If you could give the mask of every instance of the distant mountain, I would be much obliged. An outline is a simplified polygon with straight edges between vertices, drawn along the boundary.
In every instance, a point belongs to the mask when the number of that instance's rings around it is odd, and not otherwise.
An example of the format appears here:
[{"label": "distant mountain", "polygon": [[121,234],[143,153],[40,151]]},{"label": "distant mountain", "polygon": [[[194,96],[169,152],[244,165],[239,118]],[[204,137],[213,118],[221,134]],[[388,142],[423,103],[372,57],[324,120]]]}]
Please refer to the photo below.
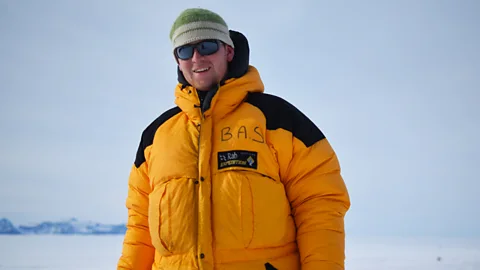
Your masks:
[{"label": "distant mountain", "polygon": [[21,232],[15,227],[11,221],[5,218],[1,219],[0,220],[0,234],[21,234]]},{"label": "distant mountain", "polygon": [[3,218],[5,219],[0,219],[0,234],[62,234],[66,235],[70,234],[93,235],[118,234],[125,234],[126,230],[126,224],[121,224],[109,225],[87,221],[87,222],[80,221],[74,218],[69,220],[56,222],[46,221],[39,224],[30,226],[22,225],[15,227],[10,220]]}]

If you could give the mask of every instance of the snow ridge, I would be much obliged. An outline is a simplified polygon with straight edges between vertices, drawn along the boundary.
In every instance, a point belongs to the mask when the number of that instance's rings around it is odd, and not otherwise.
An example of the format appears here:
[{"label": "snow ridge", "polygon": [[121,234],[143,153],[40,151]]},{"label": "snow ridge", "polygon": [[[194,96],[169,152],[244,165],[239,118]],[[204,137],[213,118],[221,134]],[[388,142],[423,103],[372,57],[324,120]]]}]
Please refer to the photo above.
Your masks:
[{"label": "snow ridge", "polygon": [[117,234],[125,234],[126,230],[126,224],[102,224],[97,222],[87,221],[80,221],[75,218],[69,220],[56,222],[48,221],[42,222],[38,224],[29,226],[25,225],[21,225],[17,227],[9,220],[3,217],[0,221],[0,234],[61,234],[94,235]]}]

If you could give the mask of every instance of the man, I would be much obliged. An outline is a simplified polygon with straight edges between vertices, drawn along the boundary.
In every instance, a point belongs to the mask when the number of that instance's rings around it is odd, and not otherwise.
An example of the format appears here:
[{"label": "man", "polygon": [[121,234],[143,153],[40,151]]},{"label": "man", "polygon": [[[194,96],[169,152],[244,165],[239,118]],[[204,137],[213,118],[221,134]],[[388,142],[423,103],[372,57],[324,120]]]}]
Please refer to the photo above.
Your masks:
[{"label": "man", "polygon": [[337,157],[324,135],[308,118],[292,105],[278,97],[264,93],[264,86],[257,69],[249,64],[249,45],[244,35],[229,29],[224,20],[216,13],[203,9],[187,9],[175,20],[170,35],[177,64],[178,84],[175,89],[175,101],[177,106],[163,113],[144,130],[129,179],[127,200],[128,220],[122,255],[118,263],[118,269],[220,269],[231,270],[246,269],[331,270],[344,269],[344,217],[350,206],[349,196],[341,175]]}]

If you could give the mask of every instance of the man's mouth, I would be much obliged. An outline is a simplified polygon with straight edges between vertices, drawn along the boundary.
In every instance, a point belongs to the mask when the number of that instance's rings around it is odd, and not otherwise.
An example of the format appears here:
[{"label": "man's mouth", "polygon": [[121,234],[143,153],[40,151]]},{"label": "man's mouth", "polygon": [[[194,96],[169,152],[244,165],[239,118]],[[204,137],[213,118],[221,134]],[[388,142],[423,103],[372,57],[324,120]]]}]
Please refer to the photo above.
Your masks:
[{"label": "man's mouth", "polygon": [[196,73],[200,73],[205,72],[211,69],[209,68],[211,67],[205,67],[207,68],[202,68],[194,69],[193,72]]}]

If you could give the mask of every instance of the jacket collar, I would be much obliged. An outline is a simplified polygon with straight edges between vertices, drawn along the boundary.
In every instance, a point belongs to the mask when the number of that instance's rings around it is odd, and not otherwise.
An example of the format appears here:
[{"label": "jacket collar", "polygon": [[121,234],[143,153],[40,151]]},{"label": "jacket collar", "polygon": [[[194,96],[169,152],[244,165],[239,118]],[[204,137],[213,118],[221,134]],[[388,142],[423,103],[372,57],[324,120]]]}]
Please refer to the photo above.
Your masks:
[{"label": "jacket collar", "polygon": [[264,85],[260,77],[258,70],[253,66],[249,65],[248,70],[244,75],[238,78],[233,78],[226,80],[224,84],[215,89],[210,90],[206,96],[202,106],[199,101],[198,92],[191,86],[185,86],[179,83],[175,89],[175,102],[179,108],[187,114],[189,118],[195,122],[201,122],[202,114],[206,117],[213,115],[217,118],[222,118],[241,104],[250,92],[264,92]]}]

